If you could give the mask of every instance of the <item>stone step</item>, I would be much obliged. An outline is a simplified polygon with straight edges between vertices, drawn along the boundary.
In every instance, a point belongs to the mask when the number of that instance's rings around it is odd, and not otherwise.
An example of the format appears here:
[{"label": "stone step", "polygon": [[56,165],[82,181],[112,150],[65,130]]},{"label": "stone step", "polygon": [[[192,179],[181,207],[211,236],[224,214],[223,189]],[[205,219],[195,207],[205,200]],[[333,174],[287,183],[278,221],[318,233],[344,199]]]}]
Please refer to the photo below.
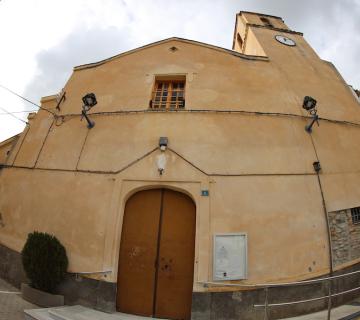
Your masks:
[{"label": "stone step", "polygon": [[78,305],[73,306],[68,306],[51,308],[24,310],[25,320],[145,320],[154,319],[156,318],[151,318],[132,315],[120,313],[115,313],[109,314],[85,307]]},{"label": "stone step", "polygon": [[27,320],[55,320],[49,315],[48,308],[44,308],[46,309],[30,309],[24,310],[24,319]]}]

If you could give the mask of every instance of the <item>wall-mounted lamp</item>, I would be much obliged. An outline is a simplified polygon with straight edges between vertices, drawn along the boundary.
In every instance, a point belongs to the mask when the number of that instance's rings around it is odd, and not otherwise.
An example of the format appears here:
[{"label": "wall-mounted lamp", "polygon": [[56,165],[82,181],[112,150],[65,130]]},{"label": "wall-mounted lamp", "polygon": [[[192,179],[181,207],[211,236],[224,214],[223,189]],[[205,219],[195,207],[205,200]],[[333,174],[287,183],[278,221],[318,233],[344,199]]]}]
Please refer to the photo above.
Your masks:
[{"label": "wall-mounted lamp", "polygon": [[165,151],[168,145],[168,138],[166,137],[160,137],[159,140],[159,147],[161,151],[161,154],[158,155],[156,160],[158,169],[160,175],[162,175],[165,169],[165,168],[167,161],[166,156],[164,151]]},{"label": "wall-mounted lamp", "polygon": [[309,133],[313,132],[312,131],[312,128],[315,122],[319,125],[317,112],[316,105],[317,101],[313,98],[309,96],[305,96],[304,98],[303,105],[303,109],[304,109],[309,112],[312,117],[312,118],[311,122],[307,125],[305,126],[305,130]]},{"label": "wall-mounted lamp", "polygon": [[314,162],[313,161],[313,166],[316,173],[320,172],[321,168],[320,162],[318,161]]},{"label": "wall-mounted lamp", "polygon": [[82,99],[82,100],[84,104],[83,108],[86,108],[86,111],[89,111],[92,107],[96,105],[97,103],[96,97],[94,93],[87,93]]},{"label": "wall-mounted lamp", "polygon": [[94,93],[87,93],[82,99],[82,100],[84,104],[82,108],[82,116],[85,117],[86,121],[87,121],[88,125],[87,127],[90,129],[94,127],[95,126],[95,122],[89,119],[87,113],[91,108],[97,104],[97,102],[96,97]]},{"label": "wall-mounted lamp", "polygon": [[314,110],[316,106],[317,101],[313,98],[309,96],[305,96],[304,99],[303,104],[303,108],[308,111]]},{"label": "wall-mounted lamp", "polygon": [[161,151],[165,151],[168,145],[168,138],[166,137],[160,137],[159,140],[159,146]]}]

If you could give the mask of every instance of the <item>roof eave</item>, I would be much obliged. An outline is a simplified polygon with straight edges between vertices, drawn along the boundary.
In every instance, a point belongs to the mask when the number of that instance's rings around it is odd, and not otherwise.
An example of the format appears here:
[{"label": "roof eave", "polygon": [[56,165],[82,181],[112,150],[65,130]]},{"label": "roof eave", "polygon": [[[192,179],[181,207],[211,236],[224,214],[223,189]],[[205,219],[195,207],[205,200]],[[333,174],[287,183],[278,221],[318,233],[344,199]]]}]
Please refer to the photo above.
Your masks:
[{"label": "roof eave", "polygon": [[279,19],[283,22],[285,21],[281,18],[282,17],[271,15],[256,12],[246,11],[241,11],[240,10],[239,15],[242,15],[243,13],[247,14],[260,15],[260,16],[272,18]]},{"label": "roof eave", "polygon": [[136,48],[122,53],[108,58],[97,62],[76,66],[72,69],[75,71],[96,67],[113,60],[123,56],[131,54],[141,50],[162,44],[167,42],[174,41],[178,41],[200,46],[206,47],[212,49],[239,57],[248,60],[252,60],[267,61],[269,60],[267,56],[260,56],[248,55],[237,52],[232,50],[217,46],[197,41],[182,38],[174,37],[169,38],[165,39],[159,41]]}]

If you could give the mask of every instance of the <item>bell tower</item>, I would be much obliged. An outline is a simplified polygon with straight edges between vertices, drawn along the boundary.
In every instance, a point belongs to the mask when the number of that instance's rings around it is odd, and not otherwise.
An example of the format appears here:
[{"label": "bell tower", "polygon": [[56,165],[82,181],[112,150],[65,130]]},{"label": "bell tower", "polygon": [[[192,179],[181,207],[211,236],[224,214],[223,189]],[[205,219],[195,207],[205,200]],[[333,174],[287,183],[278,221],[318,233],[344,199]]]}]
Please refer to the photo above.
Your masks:
[{"label": "bell tower", "polygon": [[267,31],[279,32],[284,33],[297,33],[290,30],[284,22],[282,18],[275,16],[251,12],[244,11],[240,11],[236,16],[236,21],[235,25],[233,41],[233,45],[232,49],[238,52],[243,53],[248,55],[265,56],[267,55],[265,51],[264,45],[259,41],[259,37],[256,35],[258,30]]}]

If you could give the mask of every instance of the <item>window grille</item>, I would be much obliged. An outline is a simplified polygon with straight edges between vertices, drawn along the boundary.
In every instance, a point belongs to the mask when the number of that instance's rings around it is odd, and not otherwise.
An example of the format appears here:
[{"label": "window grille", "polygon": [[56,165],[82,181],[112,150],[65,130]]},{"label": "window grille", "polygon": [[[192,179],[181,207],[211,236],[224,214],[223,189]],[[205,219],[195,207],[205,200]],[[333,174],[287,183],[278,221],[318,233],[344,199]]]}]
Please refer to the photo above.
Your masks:
[{"label": "window grille", "polygon": [[184,94],[185,90],[185,81],[176,80],[176,81],[169,80],[163,81],[165,80],[160,80],[155,82],[155,86],[152,95],[152,99],[150,102],[150,108],[155,109],[183,109],[185,106]]},{"label": "window grille", "polygon": [[360,222],[360,207],[355,207],[357,208],[352,208],[351,211],[351,215],[353,224],[359,224]]}]

